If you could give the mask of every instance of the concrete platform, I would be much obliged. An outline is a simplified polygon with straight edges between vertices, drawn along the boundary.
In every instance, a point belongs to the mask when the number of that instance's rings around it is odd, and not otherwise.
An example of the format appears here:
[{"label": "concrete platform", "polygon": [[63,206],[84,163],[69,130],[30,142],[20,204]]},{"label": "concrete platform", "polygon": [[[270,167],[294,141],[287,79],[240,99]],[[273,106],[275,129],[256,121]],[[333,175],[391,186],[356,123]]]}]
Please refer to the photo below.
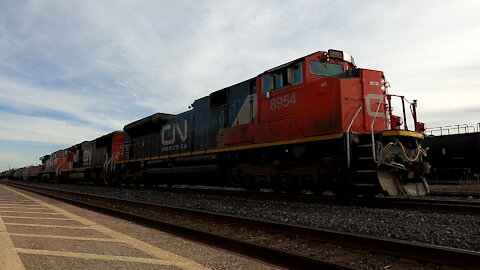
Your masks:
[{"label": "concrete platform", "polygon": [[213,269],[279,269],[272,266],[256,261],[190,241],[162,232],[123,220],[88,210],[35,194],[0,185],[0,269],[18,270],[23,269],[140,269],[190,269],[194,270]]}]

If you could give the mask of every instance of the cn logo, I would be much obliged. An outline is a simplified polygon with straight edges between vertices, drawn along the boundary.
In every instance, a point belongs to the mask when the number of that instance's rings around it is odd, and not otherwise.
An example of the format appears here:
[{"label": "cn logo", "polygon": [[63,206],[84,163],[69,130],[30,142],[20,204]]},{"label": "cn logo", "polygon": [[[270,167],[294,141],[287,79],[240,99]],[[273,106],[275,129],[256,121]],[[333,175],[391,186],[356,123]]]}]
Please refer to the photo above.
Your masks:
[{"label": "cn logo", "polygon": [[84,166],[88,166],[91,165],[92,156],[92,152],[89,150],[84,150],[83,155],[83,164]]},{"label": "cn logo", "polygon": [[[178,122],[171,124],[164,125],[162,128],[161,135],[162,145],[171,145],[175,144],[176,136],[178,134],[181,141],[182,142],[186,142],[187,138],[187,131],[188,133],[187,126],[187,119],[184,120],[183,131],[180,127],[180,123]],[[166,138],[170,136],[166,135],[171,131],[172,136],[170,137],[172,138]]]},{"label": "cn logo", "polygon": [[[382,95],[374,94],[368,94],[366,97],[366,110],[369,116],[374,117],[386,118],[386,115],[383,111],[382,106],[383,108],[382,104],[384,104],[384,98],[386,98]],[[377,111],[378,108],[378,113]]]}]

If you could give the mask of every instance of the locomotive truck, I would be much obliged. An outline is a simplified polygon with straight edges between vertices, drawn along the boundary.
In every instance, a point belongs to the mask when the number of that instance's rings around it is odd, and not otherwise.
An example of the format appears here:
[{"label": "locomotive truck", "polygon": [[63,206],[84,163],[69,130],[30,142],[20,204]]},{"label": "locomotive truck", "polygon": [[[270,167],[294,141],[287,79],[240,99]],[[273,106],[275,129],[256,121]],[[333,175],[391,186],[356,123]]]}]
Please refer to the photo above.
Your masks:
[{"label": "locomotive truck", "polygon": [[[264,187],[286,191],[296,191],[307,189],[319,192],[330,190],[340,193],[359,191],[366,193],[383,192],[393,196],[428,194],[428,186],[423,175],[429,171],[429,165],[423,159],[427,152],[422,147],[424,124],[417,121],[416,100],[410,103],[402,96],[390,94],[388,83],[382,71],[357,68],[351,55],[338,49],[316,52],[266,71],[253,78],[219,90],[194,101],[189,110],[179,114],[156,113],[126,125],[122,131],[117,131],[88,142],[84,142],[44,157],[45,169],[41,174],[44,179],[58,178],[65,180],[91,179],[110,183],[125,182],[164,183],[168,184],[193,183],[239,186],[254,190]],[[393,115],[394,99],[399,100],[401,116]],[[407,123],[413,121],[413,129],[409,129]],[[407,105],[412,115],[406,114]]]}]

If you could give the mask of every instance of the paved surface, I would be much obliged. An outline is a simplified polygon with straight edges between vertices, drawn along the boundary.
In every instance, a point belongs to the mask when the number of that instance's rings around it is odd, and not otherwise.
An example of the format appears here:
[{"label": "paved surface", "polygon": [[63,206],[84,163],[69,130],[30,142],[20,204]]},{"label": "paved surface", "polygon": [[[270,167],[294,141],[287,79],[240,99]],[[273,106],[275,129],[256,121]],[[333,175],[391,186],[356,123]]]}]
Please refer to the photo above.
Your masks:
[{"label": "paved surface", "polygon": [[170,269],[190,269],[194,270],[213,269],[277,269],[267,265],[186,240],[123,220],[94,212],[35,194],[0,185],[0,269],[18,270],[23,269]]}]

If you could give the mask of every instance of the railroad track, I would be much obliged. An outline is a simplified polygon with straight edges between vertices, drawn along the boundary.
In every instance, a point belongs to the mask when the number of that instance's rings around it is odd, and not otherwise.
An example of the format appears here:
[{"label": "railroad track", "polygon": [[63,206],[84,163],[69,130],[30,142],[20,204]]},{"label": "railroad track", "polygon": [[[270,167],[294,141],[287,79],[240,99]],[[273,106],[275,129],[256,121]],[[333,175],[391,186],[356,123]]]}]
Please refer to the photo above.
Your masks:
[{"label": "railroad track", "polygon": [[455,197],[464,198],[471,197],[473,200],[473,198],[478,199],[480,198],[480,193],[478,190],[477,192],[473,191],[434,191],[430,192],[431,197],[432,196],[451,197]]},{"label": "railroad track", "polygon": [[[430,212],[461,214],[466,214],[474,216],[480,216],[480,200],[473,200],[453,199],[429,197],[421,198],[403,198],[383,197],[367,198],[330,196],[308,195],[300,195],[294,196],[286,194],[264,193],[253,193],[240,191],[218,190],[210,190],[206,189],[202,190],[194,189],[178,189],[166,188],[161,190],[167,192],[190,193],[199,194],[197,193],[219,196],[248,198],[248,199],[271,200],[297,202],[316,203],[332,205],[354,206],[384,209],[397,209]],[[435,196],[441,196],[441,194],[434,193]]]},{"label": "railroad track", "polygon": [[[474,216],[480,216],[480,200],[472,200],[430,197],[420,198],[403,198],[381,197],[368,198],[328,196],[310,195],[305,194],[294,196],[286,194],[281,194],[266,192],[248,192],[237,190],[213,189],[179,188],[163,188],[147,189],[139,187],[125,187],[125,189],[142,190],[153,190],[156,192],[165,192],[183,194],[197,194],[218,196],[225,197],[232,197],[259,200],[286,201],[291,202],[319,203],[320,204],[349,206],[353,206],[384,209],[397,209],[428,212],[433,212],[455,214],[466,214]],[[25,182],[17,181],[9,181],[9,182],[22,184]],[[97,188],[102,188],[109,189],[110,187],[100,186]],[[36,187],[39,183],[30,183]],[[40,186],[46,186],[45,183]],[[69,191],[72,188],[68,187]]]},{"label": "railroad track", "polygon": [[283,267],[293,269],[356,269],[378,267],[396,269],[421,265],[446,265],[471,269],[476,269],[480,260],[480,252],[471,251],[376,237],[350,233],[343,233],[302,226],[252,219],[188,209],[171,207],[135,201],[124,200],[43,187],[37,187],[9,182],[10,186],[93,207],[132,219],[138,222],[198,241],[212,245]]}]

